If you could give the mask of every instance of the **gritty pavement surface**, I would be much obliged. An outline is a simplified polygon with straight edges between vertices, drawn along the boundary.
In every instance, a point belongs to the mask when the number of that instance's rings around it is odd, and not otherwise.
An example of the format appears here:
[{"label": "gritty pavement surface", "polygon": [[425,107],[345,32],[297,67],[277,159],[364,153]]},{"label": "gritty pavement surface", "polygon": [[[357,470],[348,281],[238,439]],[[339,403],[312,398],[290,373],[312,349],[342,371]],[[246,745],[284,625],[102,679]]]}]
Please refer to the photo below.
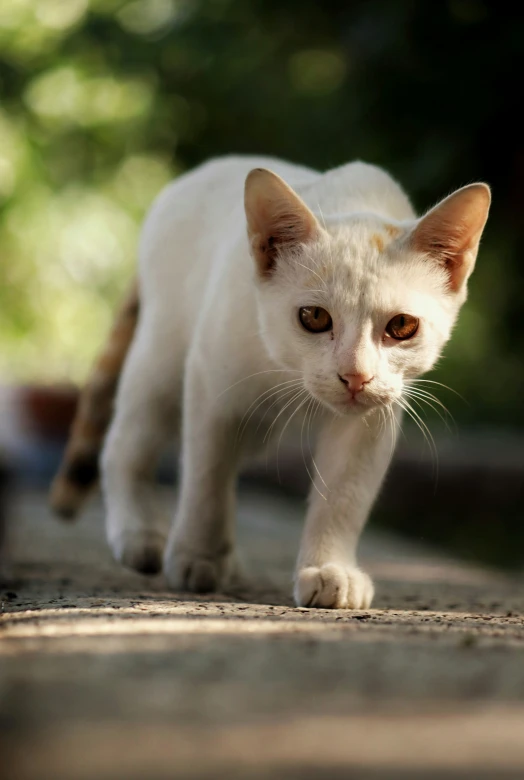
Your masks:
[{"label": "gritty pavement surface", "polygon": [[295,609],[289,596],[304,507],[295,499],[253,488],[242,490],[239,502],[239,538],[250,583],[232,595],[193,596],[168,592],[162,577],[147,578],[124,570],[112,561],[105,544],[101,508],[96,502],[77,525],[63,525],[48,516],[43,494],[20,495],[13,524],[11,581],[0,590],[0,776],[5,780],[151,780],[173,778],[456,778],[524,778],[524,581],[450,559],[426,547],[370,530],[362,542],[362,564],[375,578],[378,592],[372,609],[363,611]]}]

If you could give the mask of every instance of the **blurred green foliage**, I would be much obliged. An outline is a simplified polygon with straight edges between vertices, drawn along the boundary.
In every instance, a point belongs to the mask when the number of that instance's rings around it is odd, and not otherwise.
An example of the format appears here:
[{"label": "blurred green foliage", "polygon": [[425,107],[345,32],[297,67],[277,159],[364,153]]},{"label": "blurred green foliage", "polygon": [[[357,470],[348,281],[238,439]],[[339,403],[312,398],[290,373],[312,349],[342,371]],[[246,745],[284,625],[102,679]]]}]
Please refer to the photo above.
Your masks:
[{"label": "blurred green foliage", "polygon": [[449,351],[434,377],[461,391],[470,405],[445,398],[459,420],[523,425],[524,323],[521,314],[523,295],[519,255],[522,238],[524,151],[518,109],[522,99],[524,13],[519,6],[479,0],[454,0],[424,3],[407,0],[61,0],[0,0],[0,368],[6,377],[80,380],[109,325],[113,305],[132,273],[139,223],[152,198],[169,178],[209,157],[230,152],[269,153],[324,169],[358,157],[385,166],[404,184],[420,211],[464,183],[484,178],[493,186],[494,204],[467,305]]}]

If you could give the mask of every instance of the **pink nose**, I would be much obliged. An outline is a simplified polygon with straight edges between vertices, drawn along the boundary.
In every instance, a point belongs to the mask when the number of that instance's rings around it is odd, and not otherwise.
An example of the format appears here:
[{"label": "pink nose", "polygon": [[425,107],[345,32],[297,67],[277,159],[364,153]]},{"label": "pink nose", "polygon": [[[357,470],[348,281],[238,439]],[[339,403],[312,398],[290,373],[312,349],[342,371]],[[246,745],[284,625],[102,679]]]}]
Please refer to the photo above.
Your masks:
[{"label": "pink nose", "polygon": [[352,393],[354,395],[363,390],[365,385],[369,383],[374,377],[361,373],[356,374],[349,374],[339,375],[340,380],[345,384]]}]

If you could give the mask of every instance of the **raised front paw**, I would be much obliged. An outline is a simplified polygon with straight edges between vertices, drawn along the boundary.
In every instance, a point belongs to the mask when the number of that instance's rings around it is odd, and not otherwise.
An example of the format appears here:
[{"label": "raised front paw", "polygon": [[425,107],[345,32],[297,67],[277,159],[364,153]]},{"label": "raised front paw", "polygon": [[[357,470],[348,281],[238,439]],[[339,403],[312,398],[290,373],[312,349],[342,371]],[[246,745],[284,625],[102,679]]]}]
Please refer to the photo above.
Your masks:
[{"label": "raised front paw", "polygon": [[232,555],[228,554],[213,557],[199,553],[186,551],[175,551],[166,555],[164,562],[164,571],[170,586],[173,590],[200,593],[207,593],[219,591],[227,585],[231,578],[233,571]]},{"label": "raised front paw", "polygon": [[299,570],[296,576],[294,593],[297,606],[310,607],[333,608],[366,609],[370,606],[374,593],[373,583],[366,573],[355,567],[346,567],[332,563],[317,567],[306,567]]}]

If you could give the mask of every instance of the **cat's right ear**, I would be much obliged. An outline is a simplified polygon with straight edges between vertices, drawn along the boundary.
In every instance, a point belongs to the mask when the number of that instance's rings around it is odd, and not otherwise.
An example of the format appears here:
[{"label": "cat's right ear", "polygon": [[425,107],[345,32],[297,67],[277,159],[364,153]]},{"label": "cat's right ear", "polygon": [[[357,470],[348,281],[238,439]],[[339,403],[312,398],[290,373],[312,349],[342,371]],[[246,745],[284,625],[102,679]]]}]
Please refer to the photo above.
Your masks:
[{"label": "cat's right ear", "polygon": [[245,185],[245,210],[247,219],[248,237],[259,275],[266,278],[270,277],[275,267],[277,256],[283,250],[292,249],[312,240],[319,235],[321,229],[315,217],[294,191],[278,176],[267,169],[257,168],[248,173]]}]

